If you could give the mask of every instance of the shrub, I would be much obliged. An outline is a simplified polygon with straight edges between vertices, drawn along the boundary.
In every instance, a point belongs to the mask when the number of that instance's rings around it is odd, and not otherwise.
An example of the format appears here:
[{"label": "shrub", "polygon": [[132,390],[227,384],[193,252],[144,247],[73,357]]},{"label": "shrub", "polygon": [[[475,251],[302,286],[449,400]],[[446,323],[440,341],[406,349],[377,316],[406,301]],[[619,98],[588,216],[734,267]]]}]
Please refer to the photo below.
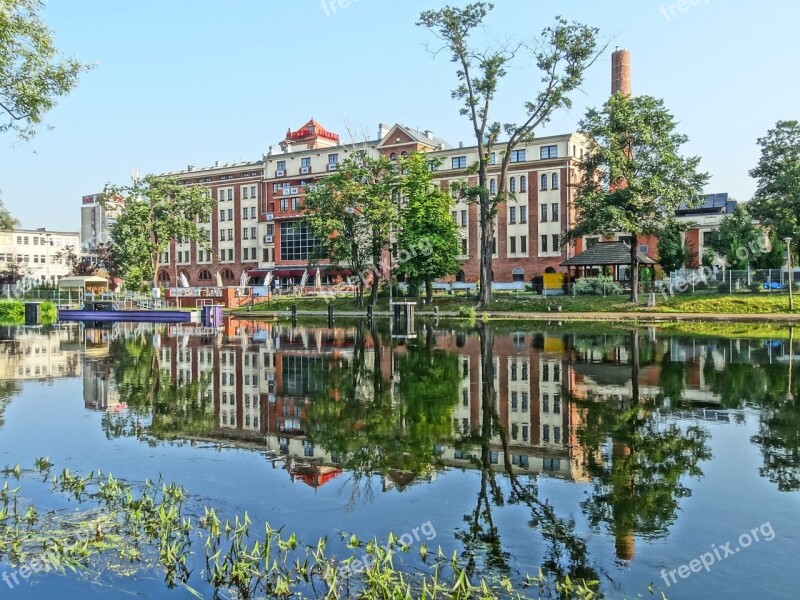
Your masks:
[{"label": "shrub", "polygon": [[458,310],[458,314],[459,318],[467,319],[473,321],[476,319],[476,311],[474,307],[460,306]]},{"label": "shrub", "polygon": [[581,278],[575,281],[575,293],[578,295],[596,295],[600,296],[607,295],[620,294],[622,291],[621,287],[609,277],[601,276],[593,278]]},{"label": "shrub", "polygon": [[758,293],[760,292],[762,288],[762,284],[754,282],[749,285],[748,288],[752,293]]}]

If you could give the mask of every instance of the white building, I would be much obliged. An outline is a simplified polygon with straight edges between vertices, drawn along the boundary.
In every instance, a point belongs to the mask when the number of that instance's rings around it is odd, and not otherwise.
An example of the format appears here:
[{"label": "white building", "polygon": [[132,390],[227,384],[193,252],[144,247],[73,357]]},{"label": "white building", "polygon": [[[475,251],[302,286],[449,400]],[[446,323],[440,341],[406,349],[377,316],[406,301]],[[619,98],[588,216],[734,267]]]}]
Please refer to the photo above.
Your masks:
[{"label": "white building", "polygon": [[54,284],[60,277],[70,274],[66,259],[56,256],[70,247],[80,256],[80,236],[79,232],[51,231],[44,228],[37,229],[18,229],[0,232],[0,270],[6,270],[11,262],[19,264],[21,274],[30,281],[38,284],[47,282]]}]

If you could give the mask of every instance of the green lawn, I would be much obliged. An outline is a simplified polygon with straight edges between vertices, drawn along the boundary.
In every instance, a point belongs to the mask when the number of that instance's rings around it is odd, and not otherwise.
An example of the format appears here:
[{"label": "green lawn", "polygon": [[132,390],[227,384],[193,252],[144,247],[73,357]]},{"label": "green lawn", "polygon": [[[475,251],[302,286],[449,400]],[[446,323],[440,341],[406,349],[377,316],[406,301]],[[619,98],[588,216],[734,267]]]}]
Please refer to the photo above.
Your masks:
[{"label": "green lawn", "polygon": [[[620,313],[650,311],[669,313],[681,312],[690,313],[770,314],[779,313],[788,313],[788,295],[761,293],[754,294],[746,293],[730,295],[712,294],[681,295],[665,299],[657,295],[657,305],[653,310],[646,307],[647,294],[642,294],[638,305],[628,301],[627,296],[611,296],[543,297],[529,293],[505,293],[496,295],[487,312],[494,313],[519,312],[539,312],[556,311],[560,306],[563,313],[580,312],[616,312]],[[298,311],[326,311],[329,302],[322,298],[286,298],[280,300],[256,305],[255,310],[276,311],[288,311],[292,304],[296,304]],[[436,295],[433,304],[442,312],[458,312],[459,308],[474,306],[475,297]],[[335,312],[365,312],[367,308],[359,309],[353,298],[337,298],[332,301]],[[379,298],[377,310],[388,311],[388,298]],[[800,314],[800,297],[798,297],[794,313]],[[418,300],[418,310],[430,310]]]}]

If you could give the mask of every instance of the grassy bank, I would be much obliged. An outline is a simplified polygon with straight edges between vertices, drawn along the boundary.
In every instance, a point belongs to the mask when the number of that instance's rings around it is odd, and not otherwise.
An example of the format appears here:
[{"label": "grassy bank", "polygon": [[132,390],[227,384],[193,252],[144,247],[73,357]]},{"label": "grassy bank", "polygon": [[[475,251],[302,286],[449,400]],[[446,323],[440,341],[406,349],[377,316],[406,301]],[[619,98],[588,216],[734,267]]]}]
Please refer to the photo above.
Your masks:
[{"label": "grassy bank", "polygon": [[[629,313],[644,312],[715,314],[771,314],[788,313],[788,294],[750,293],[730,295],[703,294],[676,296],[665,299],[661,296],[657,296],[657,307],[647,309],[646,302],[647,296],[643,294],[639,303],[631,303],[626,296],[610,296],[544,297],[527,293],[513,294],[497,294],[486,311],[490,313],[521,312],[555,312],[559,310],[565,313],[588,312]],[[367,308],[359,308],[353,298],[337,298],[330,300],[319,298],[283,298],[276,301],[260,303],[253,308],[259,311],[288,311],[294,303],[299,311],[325,311],[331,303],[336,312],[365,312]],[[433,305],[443,312],[458,313],[460,308],[474,306],[476,299],[472,297],[440,295],[434,297]],[[375,308],[379,311],[389,311],[388,298],[380,298]],[[426,311],[433,307],[423,306],[418,299],[419,310]],[[800,297],[793,312],[800,315]]]}]

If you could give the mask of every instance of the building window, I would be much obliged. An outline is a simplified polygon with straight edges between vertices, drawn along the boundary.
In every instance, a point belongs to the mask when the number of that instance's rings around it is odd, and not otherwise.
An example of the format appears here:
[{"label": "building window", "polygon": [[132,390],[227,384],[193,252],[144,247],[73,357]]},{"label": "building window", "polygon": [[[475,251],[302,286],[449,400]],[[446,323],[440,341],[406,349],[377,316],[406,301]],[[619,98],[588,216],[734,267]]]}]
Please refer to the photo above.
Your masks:
[{"label": "building window", "polygon": [[249,229],[248,227],[244,227],[243,230],[243,239],[249,239]]},{"label": "building window", "polygon": [[[513,269],[512,274],[512,280],[515,282],[524,282],[524,270],[518,267]],[[527,403],[525,400],[523,404],[523,409],[527,408]],[[523,398],[527,397],[527,393],[523,393]]]},{"label": "building window", "polygon": [[490,193],[495,194],[496,192],[496,181],[493,177],[491,180],[490,178]]},{"label": "building window", "polygon": [[198,280],[203,281],[209,281],[211,280],[211,276],[210,272],[206,269],[202,269],[199,273],[198,276]]},{"label": "building window", "polygon": [[489,161],[488,164],[491,165],[495,165],[496,163],[496,153],[494,152],[492,152],[489,157]]},{"label": "building window", "polygon": [[540,206],[541,212],[541,216],[540,221],[543,223],[548,221],[548,211],[547,204],[543,204]]},{"label": "building window", "polygon": [[309,169],[310,171],[311,163],[311,158],[309,157],[304,157],[302,158],[301,159],[301,168],[304,169]]},{"label": "building window", "polygon": [[520,206],[520,224],[526,224],[527,222],[527,207],[525,206]]},{"label": "building window", "polygon": [[547,253],[548,251],[548,240],[547,235],[542,235],[541,238],[541,247],[540,249],[541,253]]},{"label": "building window", "polygon": [[492,254],[497,254],[497,241],[495,236],[492,240]]},{"label": "building window", "polygon": [[319,241],[312,234],[309,226],[301,221],[291,221],[280,223],[281,237],[281,260],[306,260],[315,253],[319,246]]},{"label": "building window", "polygon": [[225,190],[219,190],[219,195],[218,193],[219,201],[221,201],[221,202],[225,200]]},{"label": "building window", "polygon": [[551,177],[551,190],[555,190],[559,189],[559,174],[557,173],[553,173]]},{"label": "building window", "polygon": [[559,221],[559,204],[557,203],[552,203],[551,206],[551,220],[555,222]]},{"label": "building window", "polygon": [[467,240],[466,238],[462,238],[461,241],[461,254],[462,256],[466,256],[468,255],[468,251]]},{"label": "building window", "polygon": [[527,237],[525,236],[521,236],[520,239],[520,253],[525,254],[527,253]]},{"label": "building window", "polygon": [[512,150],[510,159],[510,163],[523,162],[526,160],[526,149],[520,149],[518,150]]},{"label": "building window", "polygon": [[250,193],[251,199],[257,199],[256,186],[251,186],[250,189]]},{"label": "building window", "polygon": [[512,194],[516,192],[516,179],[515,177],[511,177],[509,181],[509,190]]},{"label": "building window", "polygon": [[243,187],[242,190],[242,199],[248,199],[249,196],[247,187]]},{"label": "building window", "polygon": [[586,240],[586,249],[590,248],[599,242],[599,238],[595,237],[587,237]]},{"label": "building window", "polygon": [[558,157],[558,149],[557,145],[549,145],[547,146],[542,146],[540,150],[540,159],[552,159]]},{"label": "building window", "polygon": [[540,188],[542,191],[546,191],[548,189],[547,185],[548,183],[548,179],[546,174],[542,174],[540,180],[541,183]]},{"label": "building window", "polygon": [[331,165],[338,165],[339,160],[338,157],[338,153],[328,154],[328,164]]},{"label": "building window", "polygon": [[243,207],[242,212],[242,219],[248,219],[249,212],[247,207]]},{"label": "building window", "polygon": [[510,245],[509,254],[516,254],[516,237],[512,235],[509,239]]},{"label": "building window", "polygon": [[227,200],[232,201],[233,197],[233,191],[232,189],[228,189],[227,192]]},{"label": "building window", "polygon": [[268,225],[267,223],[266,234],[271,236],[274,235],[274,225],[273,223],[269,223]]},{"label": "building window", "polygon": [[225,215],[226,213],[224,209],[220,209],[219,214],[219,221],[225,221]]},{"label": "building window", "polygon": [[252,206],[250,210],[250,218],[253,219],[257,218],[257,208],[254,206]]},{"label": "building window", "polygon": [[552,250],[553,252],[557,252],[559,251],[560,243],[559,234],[552,234]]},{"label": "building window", "polygon": [[511,206],[510,208],[509,206],[509,224],[515,224],[516,222],[516,207]]},{"label": "building window", "polygon": [[233,214],[233,210],[234,209],[230,208],[227,213],[227,217],[229,221],[233,221],[234,219]]},{"label": "building window", "polygon": [[392,152],[390,155],[390,160],[395,161],[397,160],[397,154],[396,152]]},{"label": "building window", "polygon": [[456,210],[452,210],[451,213],[453,222],[456,224],[458,223],[458,219],[457,216],[458,212]]},{"label": "building window", "polygon": [[284,160],[279,160],[281,161],[277,161],[276,166],[277,170],[285,173],[286,169],[286,161]]},{"label": "building window", "polygon": [[288,210],[288,198],[282,198],[280,201],[280,208],[281,212],[287,212]]},{"label": "building window", "polygon": [[299,203],[300,199],[297,197],[295,197],[291,199],[291,206],[293,211],[297,211],[299,208]]},{"label": "building window", "polygon": [[467,210],[461,210],[461,226],[463,227],[467,227]]},{"label": "building window", "polygon": [[466,156],[461,156],[459,157],[454,157],[451,159],[452,169],[462,169],[466,168],[467,164],[466,160]]},{"label": "building window", "polygon": [[524,176],[520,176],[520,192],[522,193],[527,192],[527,180],[526,176],[522,175]]}]

